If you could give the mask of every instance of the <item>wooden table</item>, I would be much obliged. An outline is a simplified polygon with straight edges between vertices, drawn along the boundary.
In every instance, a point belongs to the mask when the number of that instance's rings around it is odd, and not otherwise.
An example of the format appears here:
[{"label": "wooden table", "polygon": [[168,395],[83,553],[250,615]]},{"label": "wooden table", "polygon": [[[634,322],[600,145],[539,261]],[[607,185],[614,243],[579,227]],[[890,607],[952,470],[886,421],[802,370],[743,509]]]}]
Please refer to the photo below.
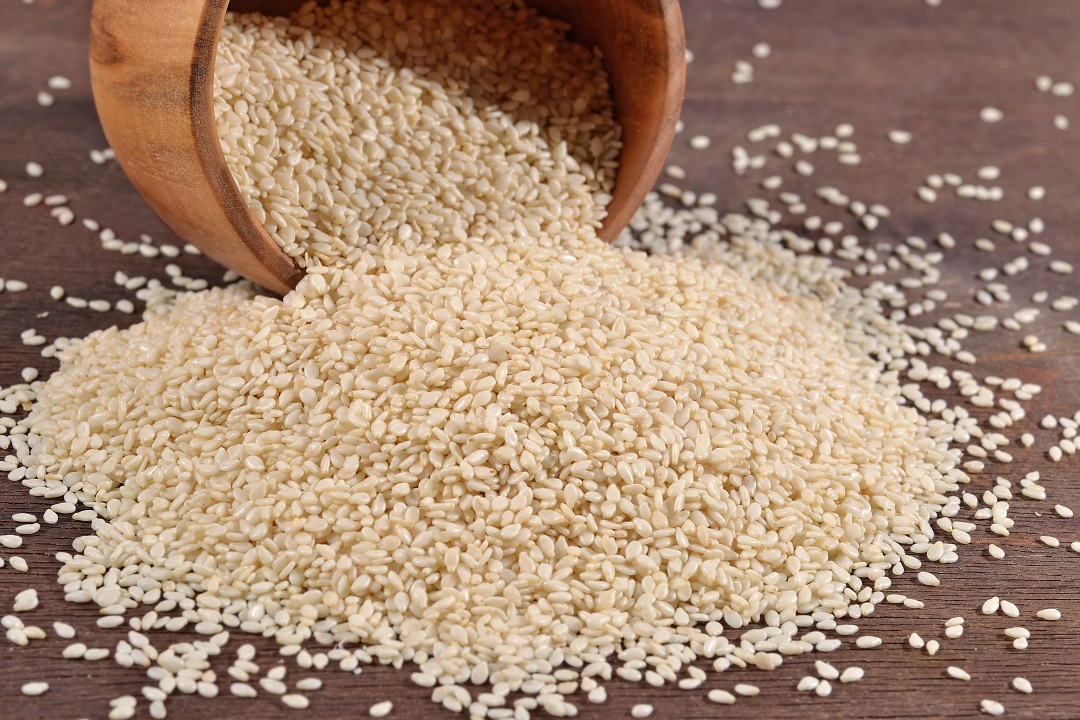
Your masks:
[{"label": "wooden table", "polygon": [[[1044,218],[1055,256],[1080,265],[1077,132],[1054,129],[1053,116],[1072,113],[1080,126],[1077,98],[1037,93],[1036,75],[1080,82],[1080,9],[1073,0],[947,0],[936,9],[919,0],[789,0],[779,9],[763,10],[754,1],[685,0],[689,45],[693,50],[685,117],[687,129],[677,140],[672,159],[688,171],[687,187],[717,192],[721,209],[739,211],[748,197],[768,195],[757,182],[775,170],[804,197],[826,183],[893,210],[873,237],[887,242],[950,231],[959,242],[944,264],[943,286],[951,295],[941,312],[972,312],[976,270],[1025,253],[1022,246],[992,235],[990,220]],[[973,718],[983,697],[1003,701],[1011,718],[1080,718],[1075,668],[1080,651],[1080,557],[1067,548],[1080,537],[1080,520],[1061,520],[1052,511],[1054,501],[1080,508],[1080,473],[1075,462],[1052,463],[1039,451],[1054,435],[1034,428],[1044,412],[1073,413],[1080,404],[1079,339],[1061,330],[1065,318],[1080,320],[1080,310],[1061,314],[1045,308],[1029,331],[975,337],[967,345],[981,358],[976,373],[1023,377],[1044,387],[1024,425],[1040,439],[1034,450],[1016,450],[1013,465],[990,464],[971,486],[980,493],[1000,474],[1016,482],[1027,469],[1041,471],[1052,502],[1014,501],[1015,533],[1001,540],[980,529],[958,564],[934,568],[944,583],[939,589],[916,586],[910,573],[894,585],[927,601],[921,612],[885,605],[857,624],[886,640],[876,652],[844,648],[824,658],[841,667],[858,662],[868,675],[860,684],[838,686],[827,700],[793,689],[817,656],[795,658],[773,673],[742,671],[712,675],[703,690],[681,692],[613,681],[606,705],[579,704],[581,718],[627,717],[633,703],[652,702],[660,718]],[[0,175],[11,187],[0,199],[0,276],[28,281],[28,292],[0,294],[0,385],[16,382],[24,365],[50,371],[56,366],[20,343],[19,333],[30,326],[47,336],[80,336],[111,324],[132,323],[132,316],[75,309],[49,299],[49,286],[63,285],[71,295],[115,301],[126,295],[112,283],[115,269],[165,280],[165,261],[107,253],[80,223],[61,228],[43,208],[24,209],[21,198],[31,192],[64,193],[79,218],[92,217],[127,239],[148,233],[161,242],[174,238],[142,203],[115,164],[92,164],[88,151],[105,146],[90,97],[85,48],[90,0],[5,0],[0,14]],[[107,661],[92,663],[59,660],[64,641],[52,637],[22,649],[0,642],[0,716],[8,719],[104,717],[111,697],[138,693],[146,678]],[[795,178],[790,164],[770,154],[769,169],[737,177],[730,171],[729,151],[752,127],[777,121],[786,133],[827,134],[840,122],[854,123],[862,165],[841,167],[830,153],[808,156],[819,169],[811,178]],[[59,616],[78,626],[82,642],[113,645],[118,635],[94,628],[95,611],[62,603],[51,554],[69,547],[75,523],[45,527],[21,553],[32,565],[29,575],[0,569],[0,613],[8,611],[14,592],[32,584],[44,601],[24,619],[45,624]],[[329,673],[306,718],[364,717],[371,703],[392,698],[395,718],[447,718],[404,673],[376,666],[357,676]],[[999,204],[960,200],[945,192],[937,204],[920,203],[913,192],[929,173],[956,172],[971,180],[982,165],[1001,166],[1005,200]],[[302,716],[265,695],[256,700],[173,697],[169,718],[224,717],[294,718]],[[1025,307],[1036,290],[1080,295],[1077,278],[1033,269],[1009,280],[1014,310]],[[979,615],[982,600],[996,594],[1018,603],[1033,634],[1028,651],[1012,650],[1001,630],[1020,621]],[[932,658],[907,646],[908,632],[941,639],[944,619],[966,615],[968,631]],[[45,510],[46,503],[28,497],[20,485],[0,485],[0,532],[12,532],[12,512]],[[728,708],[705,701],[706,689],[755,682],[763,692]],[[74,80],[49,108],[35,104],[35,94],[57,73]],[[218,281],[222,270],[199,256],[177,259],[188,275]],[[1024,332],[1034,332],[1048,343],[1050,351],[1035,356],[1019,348]],[[736,86],[729,77],[739,59],[754,63],[754,82]],[[23,698],[17,688],[42,678],[53,688],[41,698]],[[1036,621],[1033,612],[1048,605],[1061,608],[1065,619],[1056,623]],[[1027,697],[1008,688],[1014,675],[1029,677],[1037,690]],[[976,237],[995,237],[1000,251],[991,257],[972,248]],[[1003,109],[1004,121],[988,125],[977,118],[985,105]],[[914,133],[910,145],[892,144],[885,135],[897,127]],[[945,677],[946,666],[964,666],[974,677],[965,683]],[[698,133],[713,137],[708,151],[690,150],[687,140]],[[985,545],[995,538],[1008,554],[1004,561],[989,560]],[[22,168],[31,159],[45,166],[44,178],[29,179]],[[754,59],[750,48],[761,40],[772,45],[771,58]],[[1047,199],[1037,203],[1026,199],[1026,188],[1046,185]],[[851,217],[813,202],[810,211],[830,219]],[[1037,540],[1044,532],[1061,538],[1063,546],[1052,550]],[[274,648],[260,643],[264,664]],[[291,669],[292,681],[307,674]]]}]

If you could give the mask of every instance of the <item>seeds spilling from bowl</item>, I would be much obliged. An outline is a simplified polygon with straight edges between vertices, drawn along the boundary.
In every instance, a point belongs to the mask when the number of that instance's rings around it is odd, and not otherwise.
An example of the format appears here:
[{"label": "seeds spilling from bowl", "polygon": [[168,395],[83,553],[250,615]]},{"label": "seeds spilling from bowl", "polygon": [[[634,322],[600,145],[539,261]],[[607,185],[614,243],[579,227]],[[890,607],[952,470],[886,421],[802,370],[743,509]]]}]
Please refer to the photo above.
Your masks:
[{"label": "seeds spilling from bowl", "polygon": [[[1060,435],[1046,452],[1055,462],[1075,453],[1080,414],[1047,415],[1012,442],[1040,385],[977,373],[969,335],[1020,330],[1038,319],[1037,306],[1006,315],[953,313],[917,328],[914,319],[945,307],[940,267],[958,242],[948,233],[891,244],[866,241],[893,212],[824,184],[804,199],[786,186],[828,172],[827,152],[847,166],[863,162],[850,124],[820,138],[763,124],[730,152],[734,172],[768,171],[748,216],[719,214],[716,196],[685,184],[689,172],[673,164],[615,249],[595,238],[614,172],[618,136],[595,55],[564,41],[561,28],[510,6],[485,14],[469,3],[371,3],[305,7],[291,20],[234,15],[224,30],[218,69],[223,145],[242,189],[278,241],[308,268],[300,286],[282,299],[257,295],[246,283],[210,289],[183,274],[178,246],[126,241],[87,218],[105,249],[169,259],[163,273],[185,294],[124,270],[113,278],[148,308],[141,323],[53,341],[29,327],[21,341],[60,361],[60,370],[44,380],[33,367],[0,393],[0,468],[52,506],[14,514],[0,547],[14,552],[64,515],[91,525],[59,558],[66,600],[98,606],[98,627],[123,634],[111,647],[88,647],[73,624],[53,623],[65,659],[146,668],[149,716],[163,719],[171,694],[272,696],[292,710],[305,711],[322,680],[288,681],[284,664],[262,671],[251,644],[239,644],[226,681],[208,668],[243,633],[271,637],[303,669],[377,662],[401,666],[447,710],[496,718],[575,714],[579,702],[604,703],[612,677],[681,688],[726,706],[763,693],[753,682],[708,689],[706,668],[804,666],[794,691],[829,698],[864,680],[866,670],[797,656],[884,645],[869,616],[882,601],[918,610],[949,577],[931,565],[956,563],[978,533],[995,535],[988,557],[1005,559],[1012,501],[1045,502],[1049,492],[1038,472],[980,481],[989,462],[1005,467],[1046,432]],[[1033,240],[1046,225],[995,218],[975,247],[988,254],[1025,241],[1033,254],[983,269],[971,303],[984,308],[1012,301],[1002,279],[1040,266],[1050,279],[1031,304],[1072,313],[1077,299],[1051,290],[1073,267]],[[904,634],[906,648],[933,656],[964,640],[975,617],[1005,615],[1002,641],[1020,652],[1068,612],[979,595],[971,611]],[[28,587],[0,620],[11,643],[27,646],[48,634],[20,616],[54,610]],[[997,202],[1004,191],[942,172],[915,191],[925,203],[956,197]],[[67,209],[56,221],[72,222],[66,196],[35,186],[24,205]],[[75,308],[108,312],[109,302],[72,297],[56,285],[48,295]],[[878,141],[895,152],[918,146],[918,135],[901,130]],[[1040,551],[1080,552],[1080,544],[1039,532]],[[19,685],[27,703],[57,690],[45,678]],[[108,717],[133,718],[137,697],[114,698]],[[978,666],[947,665],[946,678],[979,682]],[[1042,686],[1018,675],[1002,688],[1020,698]],[[381,697],[366,709],[375,718],[403,712]],[[1052,499],[1043,515],[1069,521],[1074,510]],[[630,707],[632,717],[651,717],[661,695]],[[162,643],[164,632],[185,629],[206,639]],[[706,153],[714,141],[695,127],[688,147]],[[996,183],[1002,171],[985,164],[976,180]],[[1006,704],[987,697],[977,707],[1000,716]],[[8,278],[5,292],[33,291],[32,284]],[[1033,353],[1048,349],[1033,333],[1023,343]],[[11,569],[28,572],[26,559],[8,556]],[[956,384],[958,400],[934,396]]]},{"label": "seeds spilling from bowl", "polygon": [[256,216],[274,240],[303,266],[341,264],[351,248],[380,239],[446,241],[569,235],[599,227],[612,189],[620,146],[607,79],[598,54],[566,38],[568,27],[511,2],[394,1],[387,3],[339,1],[322,8],[310,2],[289,19],[230,13],[222,30],[215,73],[215,103],[222,147],[228,164]]}]

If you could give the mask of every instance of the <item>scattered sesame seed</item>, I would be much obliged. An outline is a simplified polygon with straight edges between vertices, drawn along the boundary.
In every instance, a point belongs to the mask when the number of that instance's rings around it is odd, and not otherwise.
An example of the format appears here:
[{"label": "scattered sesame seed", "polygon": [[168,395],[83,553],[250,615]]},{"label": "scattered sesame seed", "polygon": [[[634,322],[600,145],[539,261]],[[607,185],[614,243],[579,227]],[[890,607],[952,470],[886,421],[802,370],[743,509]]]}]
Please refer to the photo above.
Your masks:
[{"label": "scattered sesame seed", "polygon": [[1039,611],[1035,614],[1038,618],[1047,621],[1056,621],[1061,619],[1062,615],[1060,611],[1054,608],[1048,608]]},{"label": "scattered sesame seed", "polygon": [[946,672],[952,678],[964,681],[970,681],[971,675],[961,668],[956,666],[948,666]]},{"label": "scattered sesame seed", "polygon": [[301,694],[286,694],[281,696],[281,702],[286,706],[292,709],[302,710],[308,708],[310,703],[308,698]]},{"label": "scattered sesame seed", "polygon": [[39,696],[45,693],[49,690],[49,684],[46,682],[28,682],[21,686],[21,693],[28,696]]},{"label": "scattered sesame seed", "polygon": [[863,668],[858,666],[848,666],[840,675],[838,680],[842,683],[851,683],[861,681],[864,677],[865,673]]},{"label": "scattered sesame seed", "polygon": [[725,705],[731,705],[735,703],[737,699],[735,695],[723,689],[712,689],[707,695],[707,699],[713,703]]},{"label": "scattered sesame seed", "polygon": [[394,704],[390,701],[382,701],[371,706],[369,712],[370,716],[377,718],[387,717],[392,710]]},{"label": "scattered sesame seed", "polygon": [[983,122],[990,123],[996,123],[1001,121],[1005,114],[999,109],[992,107],[985,107],[980,112],[980,118]]}]

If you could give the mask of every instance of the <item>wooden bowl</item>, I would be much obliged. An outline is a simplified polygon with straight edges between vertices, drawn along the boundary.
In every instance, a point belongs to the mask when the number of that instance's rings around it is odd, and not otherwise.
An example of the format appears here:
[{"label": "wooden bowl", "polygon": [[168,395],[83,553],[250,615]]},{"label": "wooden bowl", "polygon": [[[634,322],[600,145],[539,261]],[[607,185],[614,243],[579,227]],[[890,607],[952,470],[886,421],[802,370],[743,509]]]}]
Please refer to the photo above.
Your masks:
[{"label": "wooden bowl", "polygon": [[[304,273],[274,242],[253,215],[228,168],[219,144],[213,99],[214,62],[220,32],[227,9],[285,15],[300,6],[300,0],[232,0],[189,0],[148,3],[142,0],[94,0],[91,20],[90,65],[93,94],[102,126],[119,163],[150,206],[182,239],[195,245],[213,259],[270,290],[285,294]],[[599,236],[611,242],[627,224],[660,173],[675,132],[682,101],[685,76],[685,41],[678,0],[527,0],[541,13],[570,22],[576,40],[603,50],[624,142],[613,197]]]}]

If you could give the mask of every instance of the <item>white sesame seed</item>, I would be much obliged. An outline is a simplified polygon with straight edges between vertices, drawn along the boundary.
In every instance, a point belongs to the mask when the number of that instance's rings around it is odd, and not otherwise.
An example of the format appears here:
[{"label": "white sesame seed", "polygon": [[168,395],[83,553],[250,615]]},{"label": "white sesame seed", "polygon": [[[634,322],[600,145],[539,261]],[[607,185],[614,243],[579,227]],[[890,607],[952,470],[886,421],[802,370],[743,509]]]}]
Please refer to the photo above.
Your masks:
[{"label": "white sesame seed", "polygon": [[858,666],[848,666],[840,675],[838,680],[842,683],[850,683],[859,681],[863,679],[865,674],[864,669]]},{"label": "white sesame seed", "polygon": [[36,589],[28,588],[16,594],[13,603],[13,611],[17,613],[26,612],[33,610],[38,606],[39,602]]},{"label": "white sesame seed", "polygon": [[918,573],[917,579],[920,583],[927,586],[933,586],[935,587],[940,585],[940,581],[934,574],[927,571],[922,571]]},{"label": "white sesame seed", "polygon": [[371,706],[369,713],[372,717],[380,718],[385,717],[392,711],[393,705],[391,701],[382,701]]},{"label": "white sesame seed", "polygon": [[1023,677],[1015,677],[1012,682],[1012,687],[1019,692],[1029,694],[1033,692],[1033,687],[1030,681]]},{"label": "white sesame seed", "polygon": [[653,705],[643,704],[635,704],[631,709],[631,716],[634,718],[645,718],[650,717],[653,713]]},{"label": "white sesame seed", "polygon": [[39,696],[45,693],[49,690],[49,684],[46,682],[42,682],[30,682],[26,683],[21,686],[21,694],[29,696]]},{"label": "white sesame seed", "polygon": [[708,136],[698,135],[691,138],[690,145],[693,149],[701,150],[706,149],[711,145],[711,140]]},{"label": "white sesame seed", "polygon": [[870,649],[878,647],[882,644],[882,640],[880,637],[869,635],[864,635],[857,638],[855,642],[856,646],[861,649]]},{"label": "white sesame seed", "polygon": [[44,172],[43,168],[39,163],[31,161],[26,164],[25,171],[28,176],[32,178],[39,178],[43,176]]},{"label": "white sesame seed", "polygon": [[1054,608],[1048,608],[1039,611],[1035,614],[1038,618],[1047,621],[1056,621],[1061,619],[1062,615],[1060,611]]},{"label": "white sesame seed", "polygon": [[964,681],[969,681],[971,678],[970,674],[961,668],[956,666],[948,666],[946,672],[952,678]]},{"label": "white sesame seed", "polygon": [[301,694],[288,694],[281,696],[281,702],[286,706],[292,709],[302,710],[307,708],[310,703],[307,697]]},{"label": "white sesame seed", "polygon": [[999,109],[992,107],[984,107],[980,112],[980,118],[983,122],[990,123],[996,123],[1001,121],[1005,114]]},{"label": "white sesame seed", "polygon": [[815,661],[815,667],[820,677],[824,679],[834,680],[840,677],[840,671],[831,664],[821,660]]}]

